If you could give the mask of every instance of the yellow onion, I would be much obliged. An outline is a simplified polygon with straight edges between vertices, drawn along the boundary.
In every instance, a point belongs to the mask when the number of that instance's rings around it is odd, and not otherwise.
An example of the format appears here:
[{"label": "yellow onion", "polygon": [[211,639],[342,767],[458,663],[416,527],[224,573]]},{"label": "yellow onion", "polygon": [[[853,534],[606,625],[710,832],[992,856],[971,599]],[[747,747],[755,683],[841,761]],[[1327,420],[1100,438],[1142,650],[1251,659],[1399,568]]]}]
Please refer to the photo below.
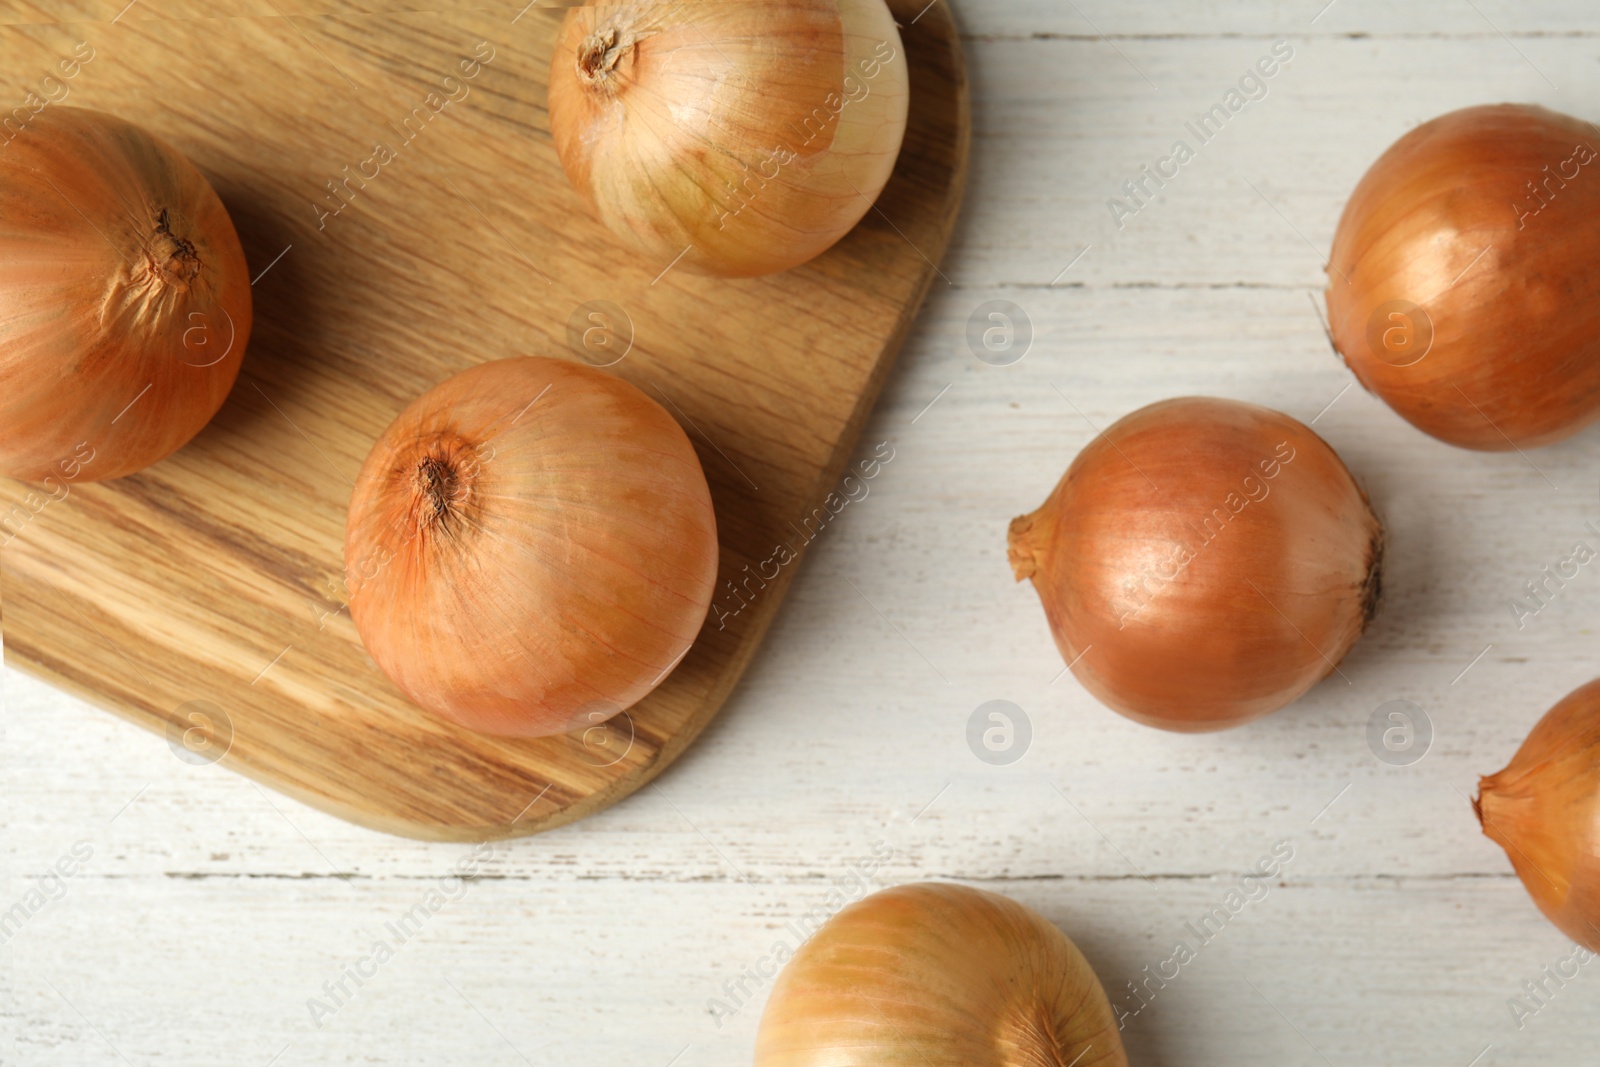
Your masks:
[{"label": "yellow onion", "polygon": [[172,146],[120,118],[76,107],[49,106],[0,147],[0,474],[29,481],[52,479],[99,480],[128,475],[162,459],[192,439],[219,409],[236,378],[251,328],[250,278],[240,243],[225,208],[205,178]]},{"label": "yellow onion", "polygon": [[1600,679],[1584,685],[1558,702],[1534,727],[1508,766],[1498,773],[1480,779],[1479,796],[1474,805],[1485,834],[1504,848],[1523,884],[1545,916],[1571,938],[1593,951],[1600,951]]},{"label": "yellow onion", "polygon": [[1060,930],[1034,911],[996,894],[952,884],[924,883],[885,889],[843,909],[802,946],[777,979],[760,1023],[754,1067],[1125,1067],[1127,1061],[1107,995],[1081,952]]},{"label": "yellow onion", "polygon": [[1141,723],[1178,731],[1216,730],[1259,718],[1292,702],[1335,669],[1375,613],[1380,584],[1383,533],[1367,499],[1335,452],[1306,426],[1281,413],[1246,403],[1212,398],[1179,398],[1152,404],[1119,420],[1081,451],[1042,508],[1011,523],[1008,554],[1017,579],[1032,579],[1060,651],[1081,683],[1103,703]]},{"label": "yellow onion", "polygon": [[592,367],[539,357],[485,363],[451,377],[416,399],[384,432],[362,468],[350,507],[344,553],[351,614],[372,660],[419,706],[469,729],[505,736],[545,736],[599,723],[650,693],[688,650],[709,610],[719,553],[711,497],[700,463],[684,432],[664,409],[632,385]]},{"label": "yellow onion", "polygon": [[643,2],[592,1],[569,12],[553,54],[548,103],[553,141],[570,181],[600,220],[656,269],[678,262],[701,273],[738,277],[768,274],[799,266],[834,244],[860,220],[888,182],[908,122],[909,76],[897,28],[884,0],[683,0]]},{"label": "yellow onion", "polygon": [[1502,105],[1467,108],[1430,121],[1406,134],[1380,157],[1362,179],[1346,207],[1333,243],[1327,301],[1334,344],[1361,383],[1416,427],[1450,444],[1487,451],[1539,446],[1567,436],[1600,415],[1600,173],[1600,134],[1592,124],[1534,106]]}]

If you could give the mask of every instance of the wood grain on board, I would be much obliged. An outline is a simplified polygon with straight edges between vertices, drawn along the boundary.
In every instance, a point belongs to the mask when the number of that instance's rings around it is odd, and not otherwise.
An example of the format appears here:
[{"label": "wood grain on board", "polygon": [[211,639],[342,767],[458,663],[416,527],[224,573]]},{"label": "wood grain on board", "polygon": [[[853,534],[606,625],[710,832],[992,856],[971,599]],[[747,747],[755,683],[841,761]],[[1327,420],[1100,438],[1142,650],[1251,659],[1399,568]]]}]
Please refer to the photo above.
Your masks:
[{"label": "wood grain on board", "polygon": [[[151,5],[119,21],[8,27],[0,37],[5,70],[46,75],[83,40],[95,53],[69,83],[66,103],[112,111],[149,128],[190,155],[232,212],[255,276],[255,330],[232,398],[195,442],[159,465],[114,483],[78,484],[22,522],[0,556],[7,661],[173,738],[199,727],[200,753],[297,799],[366,826],[404,835],[455,841],[529,834],[580,818],[638,789],[681,753],[719,709],[758,647],[796,569],[789,564],[746,604],[724,586],[695,647],[656,692],[603,731],[521,742],[479,736],[437,721],[406,701],[367,658],[342,600],[342,537],[352,481],[374,438],[413,396],[450,374],[483,361],[525,354],[580,355],[571,326],[583,305],[607,300],[631,323],[632,349],[614,368],[678,416],[698,448],[717,505],[723,581],[770,557],[780,541],[804,551],[800,530],[854,457],[857,435],[937,270],[961,200],[969,137],[962,49],[946,5],[895,0],[913,89],[910,128],[894,178],[859,228],[816,262],[784,275],[741,282],[703,278],[627,255],[583,209],[552,152],[543,102],[551,45],[562,11],[541,8],[306,17],[162,18]],[[462,96],[422,123],[406,119],[469,57],[485,60]],[[372,158],[376,142],[394,151],[342,210],[326,188]],[[8,481],[0,495],[7,513],[30,488]]]}]

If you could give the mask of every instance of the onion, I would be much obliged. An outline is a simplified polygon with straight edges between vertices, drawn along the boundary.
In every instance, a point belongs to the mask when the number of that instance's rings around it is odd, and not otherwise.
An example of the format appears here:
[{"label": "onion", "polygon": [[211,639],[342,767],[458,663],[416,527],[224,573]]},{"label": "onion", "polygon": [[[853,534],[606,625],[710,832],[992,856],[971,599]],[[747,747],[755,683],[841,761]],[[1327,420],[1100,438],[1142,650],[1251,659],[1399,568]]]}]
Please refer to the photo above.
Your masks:
[{"label": "onion", "polygon": [[1479,798],[1473,803],[1485,834],[1505,849],[1516,871],[1540,910],[1565,934],[1591,950],[1600,951],[1600,679],[1584,685],[1560,701],[1536,724],[1506,769],[1480,780]]},{"label": "onion", "polygon": [[155,463],[190,441],[219,409],[236,378],[251,328],[251,293],[246,261],[228,214],[212,188],[183,155],[160,139],[115,116],[75,107],[51,106],[32,119],[25,130],[0,147],[0,474],[28,481],[51,479],[101,480],[127,475]]},{"label": "onion", "polygon": [[1070,940],[1043,917],[1006,897],[953,884],[923,883],[885,889],[843,909],[801,947],[777,979],[760,1023],[754,1067],[1018,1067],[1025,1066],[1125,1067],[1127,1061],[1106,994],[1084,957]]},{"label": "onion", "polygon": [[646,696],[688,651],[707,613],[717,572],[718,550],[711,496],[700,464],[686,435],[663,408],[630,384],[593,368],[551,359],[520,358],[487,363],[459,373],[420,396],[383,433],[362,468],[350,507],[344,552],[351,615],[374,662],[419,706],[469,729],[505,736],[546,736],[600,723]]},{"label": "onion", "polygon": [[1430,121],[1402,137],[1367,172],[1345,208],[1332,249],[1327,301],[1334,344],[1360,382],[1416,427],[1450,444],[1487,451],[1532,447],[1563,438],[1600,415],[1600,175],[1600,134],[1593,125],[1537,107],[1504,105],[1464,109]]},{"label": "onion", "polygon": [[1231,400],[1184,397],[1149,405],[1115,423],[1081,451],[1042,508],[1010,524],[1010,560],[1018,580],[1032,578],[1059,648],[1080,682],[1103,703],[1141,723],[1179,731],[1204,731],[1238,725],[1284,707],[1332,671],[1363,631],[1377,608],[1383,532],[1364,494],[1333,450],[1306,426],[1279,412]]},{"label": "onion", "polygon": [[672,2],[591,1],[569,12],[555,48],[549,86],[550,129],[566,174],[598,218],[656,270],[676,261],[703,273],[739,277],[774,273],[802,264],[836,243],[863,217],[890,177],[906,128],[910,81],[898,31],[884,0],[680,0]]}]

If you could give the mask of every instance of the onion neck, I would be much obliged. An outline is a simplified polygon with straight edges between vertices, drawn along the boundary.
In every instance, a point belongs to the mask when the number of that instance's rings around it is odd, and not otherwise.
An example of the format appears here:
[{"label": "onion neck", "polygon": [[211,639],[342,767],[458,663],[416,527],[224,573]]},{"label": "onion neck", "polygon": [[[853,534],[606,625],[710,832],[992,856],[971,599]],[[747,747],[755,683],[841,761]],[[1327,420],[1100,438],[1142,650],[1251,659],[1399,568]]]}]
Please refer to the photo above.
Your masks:
[{"label": "onion neck", "polygon": [[1040,559],[1041,547],[1036,541],[1036,532],[1043,509],[1013,519],[1008,529],[1008,559],[1017,581],[1033,578],[1043,564]]},{"label": "onion neck", "polygon": [[[1492,837],[1496,837],[1495,827],[1520,820],[1522,808],[1533,798],[1536,789],[1527,772],[1513,764],[1497,773],[1480,778],[1478,795],[1473,801],[1473,807],[1485,832]],[[1540,766],[1541,771],[1548,769]]]},{"label": "onion neck", "polygon": [[[1570,854],[1575,839],[1582,836],[1582,830],[1570,821],[1552,821],[1549,803],[1542,804],[1538,791],[1551,789],[1553,784],[1532,779],[1529,772],[1510,769],[1480,779],[1479,796],[1472,802],[1484,834],[1505,849],[1513,865],[1540,906],[1564,906],[1573,890]],[[1558,804],[1555,809],[1563,814],[1556,819],[1580,818],[1577,805]],[[1547,774],[1550,768],[1541,766],[1534,770]]]},{"label": "onion neck", "polygon": [[1478,794],[1472,798],[1472,807],[1479,821],[1481,832],[1509,853],[1513,847],[1502,828],[1504,813],[1498,797],[1494,790],[1494,776],[1480,778]]}]

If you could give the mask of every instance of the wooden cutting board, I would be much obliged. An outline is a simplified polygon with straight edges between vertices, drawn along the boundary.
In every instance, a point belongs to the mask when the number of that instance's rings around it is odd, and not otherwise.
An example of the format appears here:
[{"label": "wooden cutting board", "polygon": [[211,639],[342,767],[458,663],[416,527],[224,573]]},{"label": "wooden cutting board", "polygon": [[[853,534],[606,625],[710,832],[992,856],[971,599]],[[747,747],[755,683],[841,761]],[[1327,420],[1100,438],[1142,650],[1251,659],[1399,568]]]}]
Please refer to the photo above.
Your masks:
[{"label": "wooden cutting board", "polygon": [[[650,697],[605,727],[528,742],[482,737],[436,721],[405,700],[367,657],[343,603],[342,536],[352,481],[376,436],[413,397],[448,375],[479,362],[532,353],[580,358],[596,309],[625,356],[612,367],[677,415],[697,446],[718,509],[722,581],[742,576],[785,544],[802,553],[811,516],[857,456],[857,436],[943,256],[961,198],[969,138],[967,89],[958,34],[944,0],[892,0],[913,82],[910,129],[892,182],[859,228],[816,262],[782,276],[744,281],[707,279],[623,253],[569,190],[551,146],[544,103],[550,51],[563,10],[535,6],[369,13],[281,0],[139,0],[113,21],[124,0],[75,0],[7,18],[0,35],[6,109],[33,93],[122,115],[172,141],[209,177],[234,217],[254,276],[255,324],[239,380],[226,406],[192,444],[158,466],[112,483],[71,485],[67,497],[43,503],[19,482],[0,482],[0,514],[26,509],[0,556],[6,660],[167,736],[178,758],[222,764],[311,805],[372,828],[425,839],[468,840],[529,834],[577,819],[635,791],[674,760],[719,710],[757,648],[796,570],[789,564],[746,604],[725,586],[692,652]],[[336,216],[326,185],[356,171],[379,144],[402,145]],[[82,41],[94,55],[68,80],[56,68]],[[432,118],[410,119],[433,92],[457,96]],[[491,54],[473,79],[462,81],[459,61]]]}]

